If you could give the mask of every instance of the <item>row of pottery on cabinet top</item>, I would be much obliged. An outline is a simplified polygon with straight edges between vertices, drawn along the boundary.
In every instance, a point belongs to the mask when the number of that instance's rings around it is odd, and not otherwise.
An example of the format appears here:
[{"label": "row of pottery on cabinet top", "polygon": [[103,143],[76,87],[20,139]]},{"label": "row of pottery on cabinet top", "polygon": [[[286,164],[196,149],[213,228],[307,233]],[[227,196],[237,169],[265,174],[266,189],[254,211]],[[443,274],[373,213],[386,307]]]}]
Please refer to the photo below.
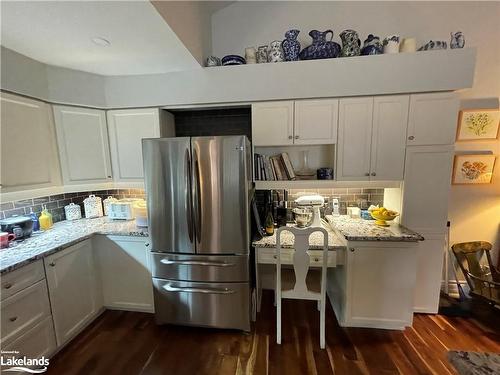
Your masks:
[{"label": "row of pottery on cabinet top", "polygon": [[[362,47],[358,34],[355,30],[344,30],[340,35],[342,42],[342,48],[338,43],[333,41],[333,30],[320,31],[314,30],[308,32],[312,39],[312,44],[301,50],[301,46],[297,38],[300,32],[297,28],[286,31],[284,41],[276,40],[267,45],[263,45],[257,48],[249,47],[245,49],[245,58],[237,55],[228,55],[221,59],[211,55],[207,60],[207,66],[234,65],[274,62],[306,60],[356,56],[363,55],[375,55],[385,53],[416,52],[416,38],[402,38],[398,35],[392,35],[385,38],[382,42],[378,36],[369,34]],[[462,32],[451,32],[450,48],[463,48],[466,43]],[[420,47],[417,51],[447,49],[447,41],[431,41]]]}]

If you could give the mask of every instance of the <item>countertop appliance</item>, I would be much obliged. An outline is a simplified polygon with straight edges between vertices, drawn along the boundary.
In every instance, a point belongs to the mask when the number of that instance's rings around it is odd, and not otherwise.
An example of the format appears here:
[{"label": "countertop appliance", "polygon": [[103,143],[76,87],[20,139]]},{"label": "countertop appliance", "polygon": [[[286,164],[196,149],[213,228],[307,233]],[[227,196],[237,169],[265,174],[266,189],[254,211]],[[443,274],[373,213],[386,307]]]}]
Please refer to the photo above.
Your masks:
[{"label": "countertop appliance", "polygon": [[133,199],[125,199],[114,201],[109,202],[107,207],[107,214],[110,219],[121,220],[131,220],[135,218],[135,212],[133,207],[136,202],[141,201],[141,199],[137,199],[131,198]]},{"label": "countertop appliance", "polygon": [[19,240],[27,238],[31,236],[33,227],[33,222],[30,216],[12,216],[12,217],[0,220],[0,231],[10,233],[15,235],[16,240]]},{"label": "countertop appliance", "polygon": [[312,207],[313,211],[313,215],[312,222],[309,226],[316,227],[322,227],[321,220],[321,216],[320,209],[324,204],[324,198],[319,195],[306,195],[298,197],[295,201],[296,205],[300,207]]},{"label": "countertop appliance", "polygon": [[249,265],[250,230],[250,204],[252,196],[250,144],[246,136],[222,136],[218,137],[185,137],[150,139],[143,139],[143,157],[148,213],[149,233],[156,322],[160,325],[164,323],[250,330],[250,288]]}]

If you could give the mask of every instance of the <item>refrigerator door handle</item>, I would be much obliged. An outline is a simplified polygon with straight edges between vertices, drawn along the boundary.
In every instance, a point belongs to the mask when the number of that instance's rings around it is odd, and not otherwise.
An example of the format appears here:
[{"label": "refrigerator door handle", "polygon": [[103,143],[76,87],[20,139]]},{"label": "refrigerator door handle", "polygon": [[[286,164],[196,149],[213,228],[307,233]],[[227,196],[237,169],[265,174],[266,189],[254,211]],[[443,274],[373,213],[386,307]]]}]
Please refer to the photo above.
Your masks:
[{"label": "refrigerator door handle", "polygon": [[199,164],[198,153],[195,147],[193,147],[193,190],[192,188],[193,194],[193,198],[194,202],[193,207],[195,214],[195,225],[196,241],[199,243],[201,240],[201,228],[202,224],[201,211],[201,204],[200,181],[200,175]]},{"label": "refrigerator door handle", "polygon": [[206,261],[184,260],[173,260],[166,258],[165,258],[160,261],[162,264],[169,265],[185,265],[204,266],[225,267],[234,267],[235,265],[234,263],[216,262]]},{"label": "refrigerator door handle", "polygon": [[185,168],[186,190],[186,198],[185,202],[186,217],[188,229],[188,234],[190,242],[193,243],[193,226],[192,207],[192,203],[191,180],[191,160],[190,156],[189,149],[186,149],[185,154]]},{"label": "refrigerator door handle", "polygon": [[235,293],[235,291],[231,289],[227,288],[206,288],[184,287],[178,287],[173,284],[166,284],[162,287],[168,292],[191,293],[215,294],[231,294]]}]

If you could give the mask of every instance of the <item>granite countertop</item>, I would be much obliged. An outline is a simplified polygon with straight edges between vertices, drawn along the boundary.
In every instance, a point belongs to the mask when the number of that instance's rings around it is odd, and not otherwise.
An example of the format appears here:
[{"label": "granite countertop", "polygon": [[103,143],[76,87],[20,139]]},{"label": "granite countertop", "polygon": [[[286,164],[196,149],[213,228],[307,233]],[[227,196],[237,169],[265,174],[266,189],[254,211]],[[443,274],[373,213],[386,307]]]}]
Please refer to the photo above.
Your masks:
[{"label": "granite countertop", "polygon": [[374,220],[354,219],[346,215],[336,216],[327,215],[326,219],[330,225],[341,233],[348,241],[382,241],[411,242],[422,241],[425,239],[420,234],[416,233],[397,223],[389,223],[390,225],[386,227],[376,225]]},{"label": "granite countertop", "polygon": [[[330,228],[325,228],[328,232],[328,246],[329,250],[335,250],[345,248],[343,240]],[[252,244],[255,247],[259,247],[276,248],[276,231],[272,236],[266,236],[259,240],[253,241]],[[316,232],[311,235],[309,241],[310,249],[322,249],[323,236],[320,232]],[[294,237],[292,233],[288,231],[284,231],[281,235],[281,244],[283,248],[293,248],[294,242]]]},{"label": "granite countertop", "polygon": [[9,248],[0,250],[0,274],[4,274],[36,260],[61,250],[76,243],[91,237],[95,234],[132,236],[148,236],[147,228],[140,228],[136,226],[135,220],[127,221],[117,221],[111,220],[105,217],[90,219],[83,219],[72,221],[64,221],[56,223],[50,230],[42,232],[33,233],[33,235],[22,242],[12,243]]}]

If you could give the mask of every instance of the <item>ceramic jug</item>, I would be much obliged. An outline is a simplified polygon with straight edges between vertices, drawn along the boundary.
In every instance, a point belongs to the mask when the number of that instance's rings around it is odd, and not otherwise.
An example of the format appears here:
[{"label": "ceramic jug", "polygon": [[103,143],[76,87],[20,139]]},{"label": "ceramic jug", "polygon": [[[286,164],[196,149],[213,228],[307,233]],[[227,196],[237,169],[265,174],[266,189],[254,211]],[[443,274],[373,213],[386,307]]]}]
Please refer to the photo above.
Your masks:
[{"label": "ceramic jug", "polygon": [[[340,52],[340,45],[337,43],[332,41],[334,35],[332,30],[327,30],[323,32],[317,30],[313,30],[309,32],[309,34],[313,40],[311,45],[305,48],[300,52],[299,56],[301,60],[319,59],[330,58],[335,58],[339,56]],[[329,41],[326,40],[326,36],[329,34],[331,35]]]},{"label": "ceramic jug", "polygon": [[268,56],[268,61],[271,62],[281,62],[284,60],[283,51],[281,46],[282,42],[278,40],[276,40],[272,42],[271,41]]},{"label": "ceramic jug", "polygon": [[465,43],[465,39],[463,33],[460,31],[453,33],[452,31],[451,36],[450,47],[451,49],[460,48],[464,48]]},{"label": "ceramic jug", "polygon": [[284,61],[295,61],[299,60],[300,47],[300,43],[298,42],[297,37],[300,31],[296,29],[291,29],[285,33],[285,39],[282,43],[282,47],[284,55]]},{"label": "ceramic jug", "polygon": [[373,55],[382,54],[383,50],[382,45],[378,36],[374,36],[373,34],[369,34],[367,38],[364,42],[363,48],[361,50],[361,55]]},{"label": "ceramic jug", "polygon": [[356,31],[347,29],[343,31],[340,35],[342,41],[342,45],[341,56],[343,57],[360,56],[360,46],[361,42]]}]

